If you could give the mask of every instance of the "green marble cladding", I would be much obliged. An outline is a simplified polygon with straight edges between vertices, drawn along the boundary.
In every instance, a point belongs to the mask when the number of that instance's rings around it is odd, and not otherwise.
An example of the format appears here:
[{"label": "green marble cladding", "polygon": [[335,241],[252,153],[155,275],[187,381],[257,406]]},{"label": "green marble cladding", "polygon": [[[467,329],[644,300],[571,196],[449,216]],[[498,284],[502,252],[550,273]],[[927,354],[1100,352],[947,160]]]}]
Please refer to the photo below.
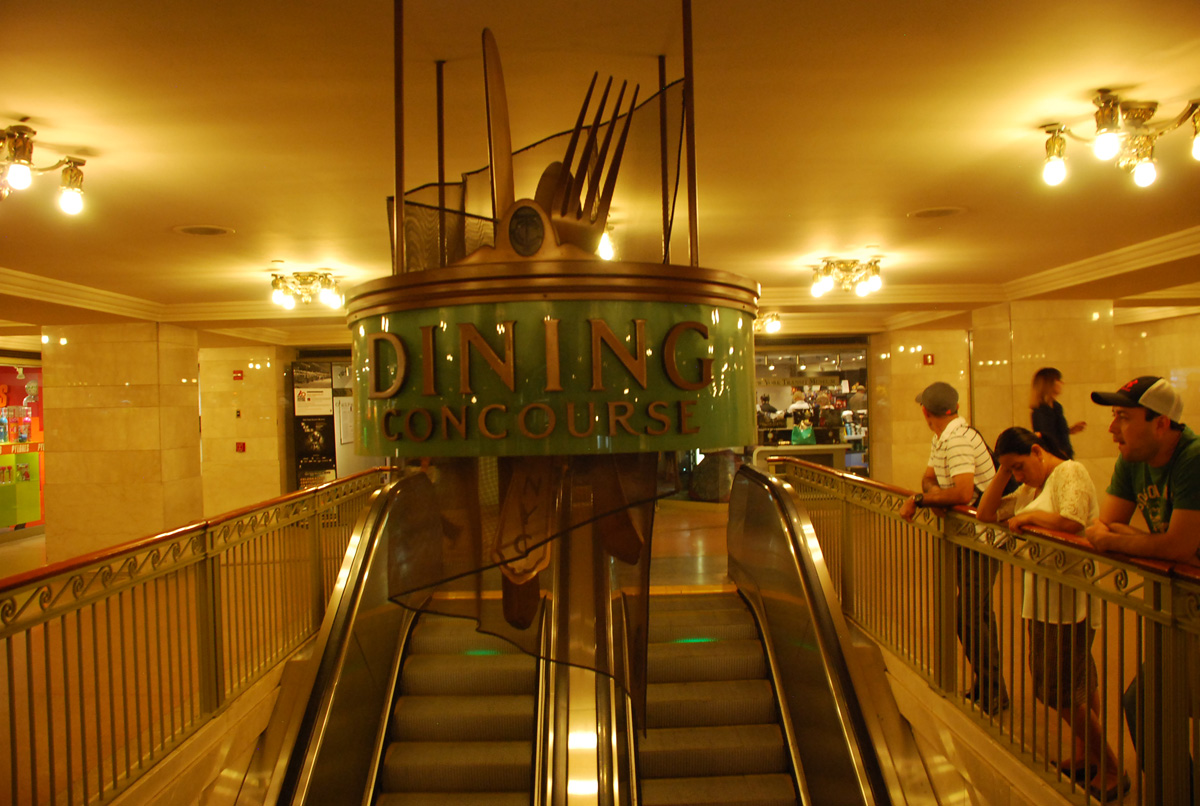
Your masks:
[{"label": "green marble cladding", "polygon": [[[357,319],[352,324],[354,342],[356,439],[359,452],[368,455],[421,456],[558,455],[739,447],[755,442],[753,316],[732,308],[648,301],[519,301],[396,312]],[[461,391],[459,323],[472,323],[502,361],[506,344],[499,324],[513,321],[515,391],[511,391],[476,348],[470,349],[470,394]],[[635,343],[637,319],[645,320],[646,385],[644,389],[607,344],[600,347],[603,391],[592,391],[592,341],[590,320],[602,319],[632,354]],[[397,374],[393,347],[383,342],[376,349],[382,367],[370,366],[367,336],[382,331],[398,336],[407,355],[407,372],[400,390],[390,398],[368,399],[373,373],[382,372],[379,390],[389,389]],[[709,328],[707,339],[693,329],[680,333],[674,351],[680,376],[689,384],[701,381],[701,359],[711,358],[712,382],[700,390],[679,389],[667,376],[662,343],[675,324],[693,321]],[[561,391],[547,391],[545,319],[558,319]],[[436,395],[423,394],[425,371],[421,327],[434,326]],[[443,406],[459,418],[465,406],[465,439],[452,424],[443,427]],[[594,421],[587,437],[571,434],[566,415],[573,402],[576,433],[587,433],[588,403],[594,406]],[[506,407],[486,413],[486,428],[504,438],[489,438],[479,426],[479,417],[490,404]],[[610,422],[610,403],[618,416],[628,413],[623,423]],[[525,434],[519,424],[521,411],[532,405],[524,418]],[[553,427],[545,408],[553,412]]]}]

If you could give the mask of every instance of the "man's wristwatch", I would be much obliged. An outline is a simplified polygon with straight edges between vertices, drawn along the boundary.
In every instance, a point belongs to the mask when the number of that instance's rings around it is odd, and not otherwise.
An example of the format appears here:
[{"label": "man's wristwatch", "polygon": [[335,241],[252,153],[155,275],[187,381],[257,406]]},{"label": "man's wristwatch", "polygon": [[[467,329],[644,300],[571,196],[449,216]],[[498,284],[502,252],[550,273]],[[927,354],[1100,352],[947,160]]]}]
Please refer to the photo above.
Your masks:
[{"label": "man's wristwatch", "polygon": [[913,496],[914,505],[919,508],[924,506],[924,493],[918,493]]}]

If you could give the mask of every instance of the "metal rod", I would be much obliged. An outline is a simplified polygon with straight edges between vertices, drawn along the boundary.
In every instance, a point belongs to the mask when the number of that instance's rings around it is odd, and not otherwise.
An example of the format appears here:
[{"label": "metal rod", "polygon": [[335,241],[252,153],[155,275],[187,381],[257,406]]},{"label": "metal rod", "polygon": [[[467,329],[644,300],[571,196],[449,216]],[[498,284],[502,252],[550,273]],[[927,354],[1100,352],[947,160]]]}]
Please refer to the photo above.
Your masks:
[{"label": "metal rod", "polygon": [[435,61],[436,74],[436,112],[437,134],[437,166],[438,200],[439,266],[446,266],[447,260],[446,224],[445,209],[445,155],[444,122],[444,60]]},{"label": "metal rod", "polygon": [[696,177],[694,92],[694,79],[692,49],[692,27],[691,0],[682,0],[684,49],[684,106],[687,161],[689,242],[690,266],[699,267]]},{"label": "metal rod", "polygon": [[393,274],[399,274],[407,271],[406,264],[404,230],[404,147],[403,58],[403,0],[394,0],[394,96],[395,182],[393,214],[394,253]]},{"label": "metal rod", "polygon": [[12,637],[4,638],[7,677],[8,707],[8,712],[11,716],[9,722],[9,767],[11,786],[11,803],[19,803],[19,794],[18,785],[20,778],[19,773],[17,732],[17,711],[15,673],[15,666]]},{"label": "metal rod", "polygon": [[668,162],[667,119],[667,111],[665,91],[666,79],[666,56],[661,54],[657,57],[658,67],[659,92],[660,154],[661,191],[662,195],[662,258],[663,264],[670,264],[670,195]]}]

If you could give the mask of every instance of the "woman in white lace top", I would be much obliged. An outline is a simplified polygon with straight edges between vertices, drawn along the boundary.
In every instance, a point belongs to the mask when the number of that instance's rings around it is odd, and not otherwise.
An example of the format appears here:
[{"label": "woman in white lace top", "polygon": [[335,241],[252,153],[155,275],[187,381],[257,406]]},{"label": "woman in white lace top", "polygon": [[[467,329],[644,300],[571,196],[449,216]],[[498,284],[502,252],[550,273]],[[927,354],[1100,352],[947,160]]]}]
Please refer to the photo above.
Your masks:
[{"label": "woman in white lace top", "polygon": [[[1032,676],[1035,697],[1057,711],[1071,728],[1074,746],[1069,759],[1060,764],[1063,773],[1085,784],[1104,803],[1128,787],[1128,778],[1119,773],[1116,757],[1100,730],[1097,668],[1091,652],[1098,621],[1098,603],[1089,610],[1088,594],[1025,571],[1022,615],[1026,625],[1028,663]],[[1062,455],[1035,433],[1023,428],[1009,428],[1000,435],[994,451],[1000,466],[977,506],[977,517],[984,521],[1002,521],[1014,532],[1028,526],[1078,534],[1098,516],[1098,498],[1085,466]],[[1011,478],[1022,484],[1014,493],[1004,497],[1003,490]],[[1101,751],[1107,757],[1103,779],[1098,775]]]}]

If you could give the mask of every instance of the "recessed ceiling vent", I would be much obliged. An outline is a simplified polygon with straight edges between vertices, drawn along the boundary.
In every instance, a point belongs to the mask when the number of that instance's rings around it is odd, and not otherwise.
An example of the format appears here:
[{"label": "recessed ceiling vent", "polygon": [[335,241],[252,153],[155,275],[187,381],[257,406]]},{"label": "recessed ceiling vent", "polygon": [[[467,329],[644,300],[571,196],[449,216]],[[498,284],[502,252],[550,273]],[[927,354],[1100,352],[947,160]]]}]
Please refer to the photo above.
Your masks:
[{"label": "recessed ceiling vent", "polygon": [[173,228],[174,232],[185,235],[198,236],[219,236],[232,234],[236,231],[231,228],[212,225],[181,225]]}]

